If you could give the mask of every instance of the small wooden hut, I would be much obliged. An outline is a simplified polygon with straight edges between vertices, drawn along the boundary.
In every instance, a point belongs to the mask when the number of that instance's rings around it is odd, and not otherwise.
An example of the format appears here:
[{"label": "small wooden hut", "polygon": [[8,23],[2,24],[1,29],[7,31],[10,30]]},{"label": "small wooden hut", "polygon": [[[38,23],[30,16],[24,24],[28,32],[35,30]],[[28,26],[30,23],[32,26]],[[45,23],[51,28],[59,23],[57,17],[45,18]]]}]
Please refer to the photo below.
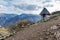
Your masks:
[{"label": "small wooden hut", "polygon": [[50,15],[49,11],[45,8],[44,8],[40,14],[42,17],[44,21],[48,19],[49,19]]}]

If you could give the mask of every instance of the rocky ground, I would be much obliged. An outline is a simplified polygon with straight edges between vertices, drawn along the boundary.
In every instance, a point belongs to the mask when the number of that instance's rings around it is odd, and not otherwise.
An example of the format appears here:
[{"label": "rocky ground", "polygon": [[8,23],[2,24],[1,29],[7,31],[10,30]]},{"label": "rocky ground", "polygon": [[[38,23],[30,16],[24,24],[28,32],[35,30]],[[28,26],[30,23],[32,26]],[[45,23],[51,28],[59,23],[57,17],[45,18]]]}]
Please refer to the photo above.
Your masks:
[{"label": "rocky ground", "polygon": [[22,30],[16,33],[16,35],[10,37],[5,39],[6,40],[60,40],[60,16],[59,16],[57,17],[56,17],[46,22],[38,23],[25,28]]}]

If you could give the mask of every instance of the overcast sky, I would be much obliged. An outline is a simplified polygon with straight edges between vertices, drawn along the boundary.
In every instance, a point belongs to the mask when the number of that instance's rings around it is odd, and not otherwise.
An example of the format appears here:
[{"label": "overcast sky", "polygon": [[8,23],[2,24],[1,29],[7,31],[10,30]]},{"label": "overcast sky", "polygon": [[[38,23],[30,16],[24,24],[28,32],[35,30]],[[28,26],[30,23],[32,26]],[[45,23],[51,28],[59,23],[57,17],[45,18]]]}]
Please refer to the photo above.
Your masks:
[{"label": "overcast sky", "polygon": [[39,14],[42,10],[45,6],[46,7],[50,13],[56,11],[60,10],[60,0],[0,0],[0,13],[6,13],[10,14],[8,13],[19,14],[23,13],[32,14]]}]

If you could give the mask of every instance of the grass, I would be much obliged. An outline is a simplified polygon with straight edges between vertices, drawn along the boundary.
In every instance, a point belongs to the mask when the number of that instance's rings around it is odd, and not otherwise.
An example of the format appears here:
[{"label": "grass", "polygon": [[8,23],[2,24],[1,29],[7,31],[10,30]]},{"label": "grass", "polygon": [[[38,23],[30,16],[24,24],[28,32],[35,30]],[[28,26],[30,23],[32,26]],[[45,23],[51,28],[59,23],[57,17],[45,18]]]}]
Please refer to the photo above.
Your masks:
[{"label": "grass", "polygon": [[9,29],[8,28],[0,27],[0,40],[5,38],[9,36],[10,36],[10,32],[8,31]]}]

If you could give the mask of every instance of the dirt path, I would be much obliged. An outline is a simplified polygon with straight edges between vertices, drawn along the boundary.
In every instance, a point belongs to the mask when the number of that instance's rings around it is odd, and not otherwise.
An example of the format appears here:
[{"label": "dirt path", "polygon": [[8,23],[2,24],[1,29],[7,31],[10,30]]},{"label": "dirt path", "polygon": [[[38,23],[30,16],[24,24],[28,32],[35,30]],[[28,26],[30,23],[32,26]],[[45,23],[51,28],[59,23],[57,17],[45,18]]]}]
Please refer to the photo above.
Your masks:
[{"label": "dirt path", "polygon": [[[38,35],[43,34],[43,31],[51,27],[52,26],[60,23],[60,17],[59,19],[60,16],[56,17],[56,18],[51,20],[47,22],[39,23],[29,26],[31,27],[25,28],[24,29],[24,30],[19,31],[17,34],[5,40],[40,40],[40,36],[39,38]],[[57,17],[57,21],[56,19]]]}]

